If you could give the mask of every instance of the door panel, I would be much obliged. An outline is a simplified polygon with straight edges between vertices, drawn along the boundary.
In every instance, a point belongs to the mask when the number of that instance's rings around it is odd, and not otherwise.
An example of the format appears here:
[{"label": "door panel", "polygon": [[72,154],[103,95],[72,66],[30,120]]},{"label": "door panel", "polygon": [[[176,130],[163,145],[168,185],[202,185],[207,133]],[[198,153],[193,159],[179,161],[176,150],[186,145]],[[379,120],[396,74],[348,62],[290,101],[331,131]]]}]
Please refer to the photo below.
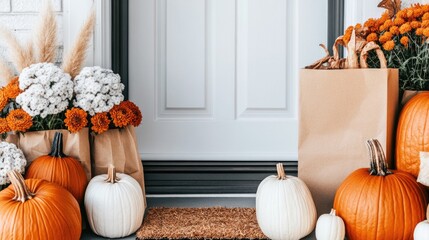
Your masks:
[{"label": "door panel", "polygon": [[[297,160],[297,104],[298,70],[304,63],[308,64],[323,54],[317,45],[326,42],[327,1],[291,0],[130,0],[129,19],[129,76],[130,98],[141,107],[144,117],[143,126],[137,129],[140,152],[143,160],[275,160]],[[313,7],[308,10],[309,2]]]}]

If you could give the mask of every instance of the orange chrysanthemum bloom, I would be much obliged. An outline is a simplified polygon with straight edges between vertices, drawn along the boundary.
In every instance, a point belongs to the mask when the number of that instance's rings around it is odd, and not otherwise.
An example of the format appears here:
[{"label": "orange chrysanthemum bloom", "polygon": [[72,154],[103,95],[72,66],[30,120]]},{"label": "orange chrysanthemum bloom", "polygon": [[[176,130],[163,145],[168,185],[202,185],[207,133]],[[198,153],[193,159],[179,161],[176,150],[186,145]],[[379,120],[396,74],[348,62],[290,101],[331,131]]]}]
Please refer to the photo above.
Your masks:
[{"label": "orange chrysanthemum bloom", "polygon": [[378,39],[378,37],[376,33],[371,33],[367,36],[366,40],[369,42],[373,41],[377,41]]},{"label": "orange chrysanthemum bloom", "polygon": [[390,40],[383,44],[383,48],[387,51],[389,51],[393,50],[395,45],[393,40]]},{"label": "orange chrysanthemum bloom", "polygon": [[402,38],[401,36],[400,42],[403,46],[408,47],[409,39],[407,36],[403,36]]},{"label": "orange chrysanthemum bloom", "polygon": [[401,10],[396,13],[396,17],[402,18],[406,18],[407,16],[407,12],[406,14],[405,10]]},{"label": "orange chrysanthemum bloom", "polygon": [[3,88],[1,89],[0,90],[0,110],[2,110],[7,104],[9,99],[7,97],[4,92],[4,88]]},{"label": "orange chrysanthemum bloom", "polygon": [[6,118],[8,125],[11,130],[20,132],[24,132],[31,128],[33,124],[31,116],[26,112],[22,109],[14,109],[16,110],[12,110]]},{"label": "orange chrysanthemum bloom", "polygon": [[382,15],[377,21],[377,23],[381,25],[382,24],[389,19],[390,19],[390,16],[388,12],[386,10]]},{"label": "orange chrysanthemum bloom", "polygon": [[358,23],[355,25],[355,29],[359,29],[363,27],[362,26],[360,23]]},{"label": "orange chrysanthemum bloom", "polygon": [[423,10],[419,7],[418,7],[414,9],[414,13],[413,17],[416,18],[418,18],[422,16],[423,14]]},{"label": "orange chrysanthemum bloom", "polygon": [[421,7],[422,11],[426,13],[427,12],[429,12],[429,5],[421,5]]},{"label": "orange chrysanthemum bloom", "polygon": [[404,34],[410,32],[412,29],[409,23],[405,23],[399,27],[399,30],[401,34]]},{"label": "orange chrysanthemum bloom", "polygon": [[122,105],[115,105],[109,112],[115,126],[118,127],[124,127],[128,125],[133,116],[133,114],[130,109]]},{"label": "orange chrysanthemum bloom", "polygon": [[19,87],[19,78],[20,77],[16,76],[4,87],[4,92],[6,97],[9,98],[15,98],[22,92]]},{"label": "orange chrysanthemum bloom", "polygon": [[130,124],[134,126],[135,127],[139,126],[142,121],[142,114],[138,106],[133,103],[134,102],[128,101],[124,101],[119,105],[122,105],[126,107],[131,110],[133,116],[132,117],[130,120]]},{"label": "orange chrysanthemum bloom", "polygon": [[10,131],[11,131],[11,130],[7,122],[6,118],[0,118],[0,134],[6,133]]},{"label": "orange chrysanthemum bloom", "polygon": [[415,34],[420,36],[424,34],[423,33],[424,29],[422,28],[417,28],[415,33],[417,33]]},{"label": "orange chrysanthemum bloom", "polygon": [[429,28],[425,28],[423,31],[423,35],[427,37],[429,37]]},{"label": "orange chrysanthemum bloom", "polygon": [[394,19],[394,24],[397,26],[399,26],[405,23],[405,20],[402,18],[398,17]]},{"label": "orange chrysanthemum bloom", "polygon": [[92,126],[91,128],[95,133],[100,134],[108,130],[109,128],[110,120],[107,115],[107,112],[102,112],[104,113],[98,113],[94,115],[91,119]]},{"label": "orange chrysanthemum bloom", "polygon": [[366,27],[370,28],[374,27],[375,23],[375,20],[373,18],[369,18],[364,24],[364,27]]},{"label": "orange chrysanthemum bloom", "polygon": [[83,109],[77,108],[73,108],[66,111],[65,116],[64,122],[67,128],[71,133],[75,133],[86,127],[88,123],[87,118],[87,114]]},{"label": "orange chrysanthemum bloom", "polygon": [[399,27],[395,26],[391,26],[389,30],[391,34],[395,35],[399,34]]},{"label": "orange chrysanthemum bloom", "polygon": [[429,20],[429,12],[427,12],[422,16],[422,20]]},{"label": "orange chrysanthemum bloom", "polygon": [[389,19],[385,21],[383,25],[384,27],[384,29],[389,29],[392,25],[393,27],[393,21]]},{"label": "orange chrysanthemum bloom", "polygon": [[387,29],[384,25],[380,25],[382,26],[379,26],[379,31],[382,32],[386,30]]},{"label": "orange chrysanthemum bloom", "polygon": [[407,18],[409,19],[413,17],[414,15],[414,10],[412,9],[408,9],[406,12]]},{"label": "orange chrysanthemum bloom", "polygon": [[421,24],[419,21],[415,21],[415,20],[411,22],[410,25],[413,29],[416,29],[420,27],[421,25]]},{"label": "orange chrysanthemum bloom", "polygon": [[429,20],[423,20],[421,24],[421,27],[424,28],[429,27]]},{"label": "orange chrysanthemum bloom", "polygon": [[384,35],[382,35],[381,37],[380,35],[379,41],[382,45],[383,44],[388,41],[390,40]]}]

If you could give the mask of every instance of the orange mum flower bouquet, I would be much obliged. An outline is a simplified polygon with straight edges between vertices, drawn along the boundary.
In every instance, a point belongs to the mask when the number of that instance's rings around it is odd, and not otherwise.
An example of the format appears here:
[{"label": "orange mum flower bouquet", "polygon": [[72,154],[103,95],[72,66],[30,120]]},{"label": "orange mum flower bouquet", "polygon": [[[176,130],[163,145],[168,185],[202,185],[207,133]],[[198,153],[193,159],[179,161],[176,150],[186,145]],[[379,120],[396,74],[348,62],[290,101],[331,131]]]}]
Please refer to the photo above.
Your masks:
[{"label": "orange mum flower bouquet", "polygon": [[[347,28],[343,37],[345,44],[347,44],[352,34],[353,30],[360,32],[362,37],[368,42],[373,41],[380,46],[387,60],[387,68],[399,68],[399,74],[400,86],[402,90],[429,90],[429,50],[429,5],[414,4],[407,8],[401,9],[401,0],[383,0],[378,6],[388,9],[380,18],[369,18],[363,25],[359,24]],[[379,60],[374,52],[370,52],[368,56],[368,67],[375,68],[379,66]]]}]

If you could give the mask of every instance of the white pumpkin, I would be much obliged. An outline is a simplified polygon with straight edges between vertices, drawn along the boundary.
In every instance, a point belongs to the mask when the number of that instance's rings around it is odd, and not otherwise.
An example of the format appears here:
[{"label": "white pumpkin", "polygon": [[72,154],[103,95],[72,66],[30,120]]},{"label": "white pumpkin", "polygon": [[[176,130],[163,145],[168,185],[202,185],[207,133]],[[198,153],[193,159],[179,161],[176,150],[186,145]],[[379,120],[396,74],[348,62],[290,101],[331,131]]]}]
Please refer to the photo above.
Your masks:
[{"label": "white pumpkin", "polygon": [[84,202],[89,224],[94,233],[101,236],[109,238],[116,238],[128,236],[136,231],[142,224],[144,213],[145,203],[141,187],[135,179],[128,175],[117,173],[114,166],[109,166],[108,170],[108,174],[99,175],[93,178],[88,185],[86,190]]},{"label": "white pumpkin", "polygon": [[279,162],[277,169],[278,176],[270,176],[264,179],[259,185],[256,196],[256,211],[258,223],[263,233],[268,237],[272,239],[293,240],[301,239],[312,232],[315,226],[317,215],[315,205],[309,190],[303,181],[296,177],[292,176],[286,176],[284,170],[283,165]]},{"label": "white pumpkin", "polygon": [[345,234],[345,226],[344,222],[342,218],[336,215],[336,213],[335,209],[332,209],[330,213],[331,214],[325,214],[321,215],[317,221],[316,228],[316,239],[319,240],[344,240]]},{"label": "white pumpkin", "polygon": [[427,219],[417,224],[414,231],[414,240],[429,240],[429,204],[428,206],[426,215],[427,217]]}]

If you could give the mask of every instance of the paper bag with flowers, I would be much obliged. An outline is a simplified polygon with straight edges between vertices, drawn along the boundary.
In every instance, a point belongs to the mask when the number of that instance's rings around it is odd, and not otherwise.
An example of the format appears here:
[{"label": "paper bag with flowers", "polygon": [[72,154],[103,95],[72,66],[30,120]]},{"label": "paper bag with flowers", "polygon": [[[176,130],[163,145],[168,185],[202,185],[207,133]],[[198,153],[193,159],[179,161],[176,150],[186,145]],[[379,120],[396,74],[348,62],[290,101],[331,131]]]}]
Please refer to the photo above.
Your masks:
[{"label": "paper bag with flowers", "polygon": [[[0,89],[0,134],[9,141],[16,141],[19,147],[23,152],[29,164],[36,158],[49,153],[55,132],[59,131],[63,133],[64,153],[79,160],[84,168],[88,179],[91,177],[91,169],[88,127],[84,129],[86,118],[77,118],[69,113],[72,106],[74,83],[72,79],[79,71],[85,57],[85,51],[92,33],[95,20],[94,12],[89,18],[84,25],[71,51],[64,55],[63,64],[61,68],[54,64],[57,50],[57,27],[56,18],[49,0],[41,13],[38,25],[34,30],[32,39],[28,41],[25,45],[18,41],[12,32],[4,27],[0,27],[0,40],[5,42],[8,47],[10,59],[15,70],[10,67],[3,58],[0,62],[0,72],[2,80],[7,84]],[[20,76],[15,76],[16,71]]]},{"label": "paper bag with flowers", "polygon": [[106,173],[109,165],[113,164],[118,171],[128,174],[137,180],[141,186],[144,193],[144,187],[143,168],[138,150],[134,127],[137,127],[142,122],[142,115],[138,107],[130,101],[123,101],[124,97],[122,93],[124,86],[120,81],[120,76],[107,69],[103,69],[99,67],[85,67],[75,79],[75,85],[74,90],[75,94],[74,107],[65,114],[75,115],[75,117],[88,115],[88,123],[91,133],[91,149],[93,174],[97,175]]}]

